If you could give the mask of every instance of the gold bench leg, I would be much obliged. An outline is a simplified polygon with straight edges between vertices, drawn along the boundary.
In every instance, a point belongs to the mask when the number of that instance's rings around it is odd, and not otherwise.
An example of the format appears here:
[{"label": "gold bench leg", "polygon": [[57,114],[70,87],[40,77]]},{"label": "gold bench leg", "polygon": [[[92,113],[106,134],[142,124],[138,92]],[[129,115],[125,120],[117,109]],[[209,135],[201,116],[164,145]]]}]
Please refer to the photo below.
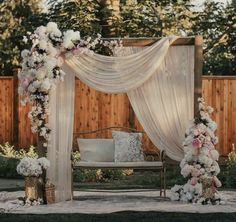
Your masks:
[{"label": "gold bench leg", "polygon": [[162,197],[163,189],[163,172],[161,168],[160,175],[160,197]]},{"label": "gold bench leg", "polygon": [[164,187],[164,196],[166,199],[166,168],[164,165],[163,172],[163,182],[164,184],[163,183]]}]

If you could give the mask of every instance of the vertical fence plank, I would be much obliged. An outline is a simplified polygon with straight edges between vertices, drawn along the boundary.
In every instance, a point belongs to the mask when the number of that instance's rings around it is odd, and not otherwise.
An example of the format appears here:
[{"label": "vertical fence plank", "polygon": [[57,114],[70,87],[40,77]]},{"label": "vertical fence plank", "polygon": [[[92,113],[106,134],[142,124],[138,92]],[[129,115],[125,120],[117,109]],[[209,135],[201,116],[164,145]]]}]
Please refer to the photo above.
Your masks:
[{"label": "vertical fence plank", "polygon": [[[107,94],[99,92],[88,87],[79,80],[76,80],[75,101],[74,137],[75,148],[77,145],[76,140],[78,132],[89,130],[95,130],[101,128],[113,126],[130,126],[129,119],[130,115],[129,102],[126,94]],[[216,148],[220,151],[221,155],[226,155],[231,151],[232,143],[236,143],[236,104],[235,100],[236,96],[236,77],[228,77],[204,76],[202,84],[202,92],[207,104],[211,105],[215,108],[215,112],[213,115],[213,119],[217,122],[218,126],[217,134],[219,138],[219,143]],[[14,143],[14,138],[19,137],[17,148],[27,148],[31,145],[37,145],[37,136],[31,133],[30,125],[30,121],[27,116],[31,107],[28,105],[22,107],[18,101],[18,135],[14,135],[14,102],[14,82],[13,77],[0,77],[0,144],[7,142]],[[151,152],[155,150],[154,146],[146,136],[144,140],[145,147]],[[111,137],[110,132],[105,132],[101,134],[94,134],[86,137],[94,138],[97,137]],[[144,130],[135,116],[134,117],[134,127],[140,130]]]},{"label": "vertical fence plank", "polygon": [[0,77],[0,143],[4,143],[6,142],[13,143],[13,77]]}]

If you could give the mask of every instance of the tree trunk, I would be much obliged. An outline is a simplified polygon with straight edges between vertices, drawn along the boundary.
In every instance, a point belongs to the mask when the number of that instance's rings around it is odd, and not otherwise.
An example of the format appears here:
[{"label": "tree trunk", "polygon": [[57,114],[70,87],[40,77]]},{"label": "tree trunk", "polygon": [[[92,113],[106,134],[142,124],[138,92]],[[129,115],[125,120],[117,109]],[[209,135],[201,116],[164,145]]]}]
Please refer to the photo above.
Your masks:
[{"label": "tree trunk", "polygon": [[117,22],[120,18],[120,0],[100,0],[101,6],[101,21],[103,29],[102,28],[102,33],[104,37],[115,37],[117,36],[119,31],[116,24]]}]

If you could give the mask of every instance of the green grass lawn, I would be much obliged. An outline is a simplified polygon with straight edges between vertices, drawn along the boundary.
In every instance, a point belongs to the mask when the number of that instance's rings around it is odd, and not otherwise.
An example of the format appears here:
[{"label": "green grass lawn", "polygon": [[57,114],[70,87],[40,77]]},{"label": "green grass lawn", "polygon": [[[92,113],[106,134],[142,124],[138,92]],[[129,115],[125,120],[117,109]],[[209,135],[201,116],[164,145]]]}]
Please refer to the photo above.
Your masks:
[{"label": "green grass lawn", "polygon": [[141,212],[126,211],[122,212],[107,214],[58,214],[38,215],[34,215],[26,214],[28,215],[20,214],[0,214],[0,222],[37,222],[41,221],[46,222],[80,222],[78,221],[85,222],[129,222],[133,221],[142,222],[154,222],[152,221],[161,222],[206,222],[204,221],[211,222],[231,222],[236,221],[236,213],[229,213],[199,214],[187,213],[153,212]]}]

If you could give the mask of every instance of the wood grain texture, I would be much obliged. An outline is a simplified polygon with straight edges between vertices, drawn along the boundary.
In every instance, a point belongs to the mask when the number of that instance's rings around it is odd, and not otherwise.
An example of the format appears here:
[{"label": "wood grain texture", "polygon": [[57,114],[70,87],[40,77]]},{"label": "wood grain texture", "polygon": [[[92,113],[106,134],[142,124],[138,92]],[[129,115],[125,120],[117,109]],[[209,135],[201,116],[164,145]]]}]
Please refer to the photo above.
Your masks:
[{"label": "wood grain texture", "polygon": [[0,143],[4,143],[7,142],[12,143],[13,141],[13,87],[13,77],[0,77]]},{"label": "wood grain texture", "polygon": [[236,77],[222,77],[204,76],[202,81],[203,85],[203,96],[205,99],[207,104],[212,106],[215,110],[212,117],[217,122],[218,126],[216,133],[219,138],[219,142],[216,146],[221,155],[225,156],[231,151],[233,143],[236,143],[236,106],[235,102],[236,94]]},{"label": "wood grain texture", "polygon": [[[76,133],[89,130],[93,130],[113,126],[123,126],[130,127],[130,105],[126,94],[108,94],[102,93],[90,88],[77,79],[76,81],[75,100],[74,136],[74,148],[77,147],[76,139],[78,135]],[[207,104],[213,106],[215,110],[213,114],[213,119],[217,122],[218,126],[217,134],[219,138],[219,143],[216,147],[222,155],[226,155],[231,151],[232,143],[236,143],[236,77],[202,76],[202,92]],[[13,115],[14,117],[13,109],[14,103],[13,96],[14,81],[12,77],[0,77],[0,142],[1,144],[8,141],[13,144]],[[37,136],[31,133],[30,125],[30,121],[27,116],[31,106],[21,106],[19,102],[18,109],[18,144],[17,148],[28,148],[31,144],[36,145],[37,143]],[[155,147],[145,135],[144,140],[144,145],[145,149],[151,152],[155,152]],[[94,134],[85,136],[92,138],[101,137],[106,138],[111,136],[111,132],[102,132],[104,133]],[[134,115],[132,122],[137,130],[143,130],[142,127]]]}]

